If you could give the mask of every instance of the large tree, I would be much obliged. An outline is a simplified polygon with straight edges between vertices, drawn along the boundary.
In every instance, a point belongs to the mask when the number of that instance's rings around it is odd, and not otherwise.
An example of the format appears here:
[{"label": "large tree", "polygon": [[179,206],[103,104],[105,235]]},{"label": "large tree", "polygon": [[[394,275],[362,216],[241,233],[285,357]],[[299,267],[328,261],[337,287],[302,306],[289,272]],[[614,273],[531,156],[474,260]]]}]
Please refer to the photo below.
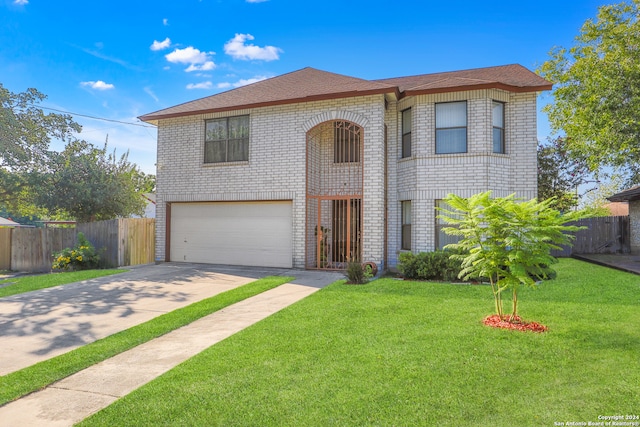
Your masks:
[{"label": "large tree", "polygon": [[550,206],[564,212],[577,206],[579,202],[578,187],[589,180],[589,172],[586,161],[581,158],[575,158],[568,155],[566,138],[558,137],[550,140],[543,144],[539,144],[537,153],[538,163],[538,196],[539,200],[553,199]]},{"label": "large tree", "polygon": [[49,157],[49,149],[52,140],[68,141],[73,138],[73,134],[80,131],[80,126],[68,115],[51,113],[46,114],[36,105],[47,97],[33,88],[21,93],[12,93],[0,83],[0,204],[12,210],[25,212],[34,210],[31,201],[29,173],[46,167]]},{"label": "large tree", "polygon": [[150,177],[140,172],[137,166],[128,160],[128,152],[119,157],[114,152],[108,152],[106,143],[102,149],[84,141],[77,140],[68,144],[63,152],[52,155],[49,171],[41,175],[41,186],[38,192],[37,202],[51,211],[63,210],[80,222],[111,219],[121,216],[140,215],[144,212],[145,203],[139,192],[149,188],[143,187]]},{"label": "large tree", "polygon": [[633,0],[613,5],[601,6],[598,10],[597,17],[586,21],[571,48],[553,48],[548,59],[538,71],[541,75],[554,83],[553,102],[545,107],[552,129],[566,133],[570,153],[584,157],[593,171],[610,166],[624,171],[630,183],[640,183],[640,0]]},{"label": "large tree", "polygon": [[[128,152],[118,158],[115,153],[108,153],[106,145],[101,149],[75,137],[81,128],[70,115],[53,113],[47,114],[37,105],[47,97],[35,89],[29,89],[25,92],[16,94],[9,91],[0,84],[0,207],[14,214],[72,218],[81,221],[107,219],[134,214],[141,214],[144,210],[144,201],[139,193],[153,191],[155,184],[155,176],[142,173],[135,164],[128,161]],[[66,144],[63,152],[52,151],[50,146],[53,140]]]}]

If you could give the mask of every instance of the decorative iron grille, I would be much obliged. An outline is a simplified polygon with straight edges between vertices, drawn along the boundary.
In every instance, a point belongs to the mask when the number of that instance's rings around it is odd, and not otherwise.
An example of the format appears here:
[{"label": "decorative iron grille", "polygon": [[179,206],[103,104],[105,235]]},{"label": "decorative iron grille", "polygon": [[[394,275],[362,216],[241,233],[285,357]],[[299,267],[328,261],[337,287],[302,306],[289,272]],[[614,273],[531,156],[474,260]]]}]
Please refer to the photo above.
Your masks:
[{"label": "decorative iron grille", "polygon": [[348,121],[329,121],[316,126],[307,133],[307,192],[306,259],[306,267],[314,269],[344,269],[349,261],[361,262],[362,244],[363,137],[362,128]]}]

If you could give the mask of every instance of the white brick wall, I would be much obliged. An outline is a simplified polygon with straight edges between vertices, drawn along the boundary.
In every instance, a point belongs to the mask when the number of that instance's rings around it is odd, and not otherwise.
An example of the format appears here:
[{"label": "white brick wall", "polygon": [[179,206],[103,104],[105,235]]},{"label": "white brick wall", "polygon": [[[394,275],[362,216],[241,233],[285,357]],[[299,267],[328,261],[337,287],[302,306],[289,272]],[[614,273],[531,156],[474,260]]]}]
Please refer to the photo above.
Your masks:
[{"label": "white brick wall", "polygon": [[[400,120],[399,112],[412,104],[413,112],[412,145],[412,158],[400,159],[401,130],[397,128],[389,142],[388,154],[391,159],[395,158],[396,180],[389,182],[389,267],[395,267],[400,247],[400,200],[412,200],[412,252],[435,250],[435,201],[451,193],[466,197],[491,189],[496,197],[502,197],[513,193],[528,200],[537,196],[537,180],[536,93],[517,94],[499,90],[479,90],[418,96],[414,99],[404,99],[395,106],[396,123]],[[455,154],[435,154],[435,102],[467,101],[468,124],[467,135],[467,153]],[[491,113],[493,100],[505,102],[505,128],[506,154],[493,154]],[[388,120],[392,120],[393,112],[388,112]]]},{"label": "white brick wall", "polygon": [[[294,267],[304,267],[305,242],[305,218],[306,197],[305,174],[306,132],[317,124],[327,120],[341,119],[352,121],[364,128],[364,170],[366,186],[363,196],[364,215],[363,222],[363,259],[381,263],[383,255],[383,215],[381,203],[384,197],[383,180],[383,122],[384,106],[383,95],[370,96],[269,107],[235,111],[231,113],[199,115],[160,120],[158,134],[157,189],[157,231],[156,252],[158,260],[165,260],[166,222],[166,203],[190,201],[293,200],[293,237]],[[237,115],[250,114],[249,161],[226,164],[203,164],[205,119]]]},{"label": "white brick wall", "polygon": [[[400,201],[412,200],[413,217],[412,233],[413,251],[431,251],[435,245],[434,201],[452,193],[467,196],[491,189],[496,197],[514,193],[526,199],[537,197],[536,132],[536,93],[515,94],[500,90],[479,90],[403,98],[400,102],[389,101],[386,111],[383,95],[378,95],[277,106],[160,120],[158,131],[157,190],[157,232],[156,253],[159,260],[165,260],[166,222],[166,202],[190,201],[293,200],[293,266],[304,268],[306,205],[306,132],[318,124],[333,119],[349,120],[361,126],[364,134],[363,259],[381,264],[384,256],[385,202],[385,185],[384,166],[387,161],[387,250],[389,267],[395,267],[400,246]],[[250,114],[249,161],[229,164],[203,164],[205,118]],[[435,102],[466,100],[468,109],[468,153],[435,155]],[[491,120],[492,100],[505,102],[505,128],[506,154],[493,154]],[[401,160],[401,111],[410,107],[413,114],[412,143],[412,157]],[[386,160],[384,145],[384,124],[387,128]]]}]

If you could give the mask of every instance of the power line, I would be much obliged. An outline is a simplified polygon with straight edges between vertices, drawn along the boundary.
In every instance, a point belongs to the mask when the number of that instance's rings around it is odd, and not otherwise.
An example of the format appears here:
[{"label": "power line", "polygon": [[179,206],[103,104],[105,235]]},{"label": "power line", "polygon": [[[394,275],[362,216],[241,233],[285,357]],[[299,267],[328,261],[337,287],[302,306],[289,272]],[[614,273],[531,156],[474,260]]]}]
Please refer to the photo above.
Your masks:
[{"label": "power line", "polygon": [[121,121],[117,120],[104,118],[77,113],[66,111],[48,107],[40,106],[36,107],[48,110],[72,115],[77,116],[98,120],[117,123],[122,124],[142,127],[145,128],[155,128],[155,126],[138,123],[134,123]]}]

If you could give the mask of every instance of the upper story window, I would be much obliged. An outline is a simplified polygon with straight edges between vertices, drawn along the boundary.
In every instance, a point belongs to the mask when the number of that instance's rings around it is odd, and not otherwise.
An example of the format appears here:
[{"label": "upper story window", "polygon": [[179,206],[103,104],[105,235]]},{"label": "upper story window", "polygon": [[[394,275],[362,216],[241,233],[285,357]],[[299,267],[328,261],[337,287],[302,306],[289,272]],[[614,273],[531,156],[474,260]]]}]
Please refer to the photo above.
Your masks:
[{"label": "upper story window", "polygon": [[361,134],[360,127],[352,123],[344,121],[336,121],[334,124],[334,163],[355,163],[360,162],[360,138]]},{"label": "upper story window", "polygon": [[467,105],[466,101],[439,103],[435,104],[436,124],[436,154],[461,153],[467,152]]},{"label": "upper story window", "polygon": [[493,101],[492,106],[492,115],[493,137],[493,153],[505,153],[505,128],[504,124],[505,120],[504,115],[504,103],[495,101]]},{"label": "upper story window", "polygon": [[411,151],[412,117],[412,109],[410,108],[402,111],[402,158],[411,157]]},{"label": "upper story window", "polygon": [[239,116],[206,120],[205,125],[205,142],[204,163],[218,163],[244,161],[248,161],[249,141],[249,115]]},{"label": "upper story window", "polygon": [[411,201],[401,201],[401,217],[402,221],[401,226],[401,250],[411,250],[411,226],[412,222]]}]

